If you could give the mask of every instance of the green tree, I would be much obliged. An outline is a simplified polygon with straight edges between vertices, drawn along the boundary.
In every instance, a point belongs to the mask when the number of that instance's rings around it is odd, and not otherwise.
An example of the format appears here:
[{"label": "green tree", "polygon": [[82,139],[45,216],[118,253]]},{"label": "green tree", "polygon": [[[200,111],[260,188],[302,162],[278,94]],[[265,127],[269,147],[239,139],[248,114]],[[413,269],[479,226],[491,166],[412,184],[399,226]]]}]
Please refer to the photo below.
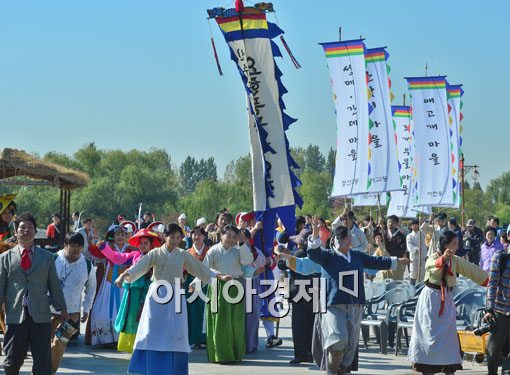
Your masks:
[{"label": "green tree", "polygon": [[194,191],[198,183],[205,180],[213,181],[217,181],[217,168],[213,157],[206,159],[202,159],[199,161],[189,155],[184,161],[179,168],[180,184],[182,196],[188,195]]},{"label": "green tree", "polygon": [[324,169],[325,165],[325,159],[320,150],[318,146],[310,144],[305,151],[305,169],[311,169],[320,172]]},{"label": "green tree", "polygon": [[332,181],[332,176],[326,171],[321,172],[311,169],[306,169],[301,176],[302,185],[299,190],[304,202],[302,209],[297,211],[301,214],[306,214],[319,215],[325,218],[329,218],[331,214],[330,210],[329,197],[331,191]]},{"label": "green tree", "polygon": [[239,158],[235,161],[229,163],[226,168],[224,178],[224,188],[226,193],[225,202],[225,206],[228,205],[232,212],[249,211],[253,210],[253,193],[252,182],[251,159],[249,155],[247,155]]},{"label": "green tree", "polygon": [[224,183],[206,180],[198,183],[193,193],[190,194],[180,199],[179,204],[179,209],[187,214],[189,221],[193,222],[201,217],[206,217],[209,221],[213,220],[217,212],[225,206],[226,189]]},{"label": "green tree", "polygon": [[500,223],[503,225],[510,223],[510,206],[506,205],[502,206],[500,206],[496,211],[496,218],[497,216],[500,220]]},{"label": "green tree", "polygon": [[327,154],[325,169],[332,175],[334,175],[335,171],[335,166],[336,160],[335,162],[336,155],[336,151],[332,148],[331,147]]},{"label": "green tree", "polygon": [[510,204],[510,171],[504,173],[500,176],[490,181],[486,191],[487,202],[495,206],[504,205]]},{"label": "green tree", "polygon": [[99,151],[93,142],[92,142],[79,149],[74,155],[74,158],[80,167],[80,169],[86,173],[92,178],[96,176],[101,174],[98,168],[105,152]]}]

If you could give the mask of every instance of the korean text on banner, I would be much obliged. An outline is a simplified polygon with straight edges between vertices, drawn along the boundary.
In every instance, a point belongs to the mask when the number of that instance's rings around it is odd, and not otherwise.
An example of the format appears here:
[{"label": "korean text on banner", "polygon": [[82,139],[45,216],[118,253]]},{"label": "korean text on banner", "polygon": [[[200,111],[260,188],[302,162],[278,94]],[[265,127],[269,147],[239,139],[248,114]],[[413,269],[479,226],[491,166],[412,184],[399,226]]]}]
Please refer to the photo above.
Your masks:
[{"label": "korean text on banner", "polygon": [[325,53],[329,69],[336,113],[337,129],[337,149],[334,181],[331,195],[337,197],[365,193],[368,179],[368,100],[366,78],[365,55],[365,46],[362,39],[342,42],[321,43]]}]

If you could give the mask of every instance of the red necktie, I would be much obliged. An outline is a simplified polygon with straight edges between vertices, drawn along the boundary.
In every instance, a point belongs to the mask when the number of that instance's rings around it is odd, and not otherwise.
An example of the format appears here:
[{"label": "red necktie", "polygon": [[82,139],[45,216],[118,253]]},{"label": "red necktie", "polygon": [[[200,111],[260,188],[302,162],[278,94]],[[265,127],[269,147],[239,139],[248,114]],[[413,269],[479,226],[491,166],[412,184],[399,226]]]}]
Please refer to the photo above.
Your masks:
[{"label": "red necktie", "polygon": [[25,271],[26,271],[30,268],[31,264],[31,261],[29,255],[30,250],[26,249],[24,249],[22,255],[21,264],[20,264],[22,269]]}]

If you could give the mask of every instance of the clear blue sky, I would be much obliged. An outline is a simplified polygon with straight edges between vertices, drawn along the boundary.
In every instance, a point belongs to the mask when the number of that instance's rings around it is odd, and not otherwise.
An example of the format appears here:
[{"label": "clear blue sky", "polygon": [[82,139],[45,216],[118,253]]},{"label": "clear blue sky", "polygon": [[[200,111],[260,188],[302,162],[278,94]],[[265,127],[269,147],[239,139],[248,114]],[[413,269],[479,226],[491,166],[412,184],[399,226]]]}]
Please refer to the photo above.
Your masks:
[{"label": "clear blue sky", "polygon": [[[222,173],[227,162],[249,152],[244,92],[240,78],[217,26],[210,22],[225,76],[219,77],[212,53],[206,8],[228,5],[227,1],[117,0],[34,0],[12,1],[2,0],[0,4],[0,124],[2,131],[1,147],[14,147],[41,154],[54,150],[71,154],[86,143],[93,142],[101,148],[139,149],[162,148],[167,150],[177,166],[187,154],[198,158],[214,156]],[[510,3],[503,0],[482,2],[431,0],[425,3],[414,1],[325,1],[275,0],[274,4],[280,27],[286,31],[286,39],[303,68],[295,71],[286,53],[278,63],[284,73],[283,81],[289,91],[285,98],[288,114],[299,119],[288,133],[291,146],[319,145],[324,153],[335,144],[335,118],[326,60],[318,43],[337,39],[339,25],[343,30],[343,39],[366,38],[367,47],[388,46],[395,104],[399,104],[406,87],[403,77],[423,75],[426,61],[429,66],[429,75],[447,74],[450,83],[464,83],[464,149],[467,164],[479,163],[482,186],[508,168],[503,164],[506,148],[509,104],[504,99],[510,80],[507,68],[510,58],[508,22]]]}]

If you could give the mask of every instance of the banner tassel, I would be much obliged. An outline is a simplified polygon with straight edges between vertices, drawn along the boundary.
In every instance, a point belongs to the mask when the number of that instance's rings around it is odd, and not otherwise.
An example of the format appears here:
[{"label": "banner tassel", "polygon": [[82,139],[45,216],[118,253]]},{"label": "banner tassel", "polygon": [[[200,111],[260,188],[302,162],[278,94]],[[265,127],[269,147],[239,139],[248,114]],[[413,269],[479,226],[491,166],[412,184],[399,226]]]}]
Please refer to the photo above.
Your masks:
[{"label": "banner tassel", "polygon": [[209,19],[208,22],[210,31],[211,41],[211,42],[217,67],[218,71],[221,77],[223,74],[222,69],[220,64],[217,52],[215,45],[214,38],[212,32],[212,30]]},{"label": "banner tassel", "polygon": [[223,74],[222,69],[220,64],[216,49],[214,39],[215,38],[211,37],[212,48],[213,48],[215,60],[217,65],[218,71],[221,77]]},{"label": "banner tassel", "polygon": [[284,35],[280,35],[280,39],[289,56],[295,67],[297,69],[301,68],[301,66],[293,54],[283,36]]}]

